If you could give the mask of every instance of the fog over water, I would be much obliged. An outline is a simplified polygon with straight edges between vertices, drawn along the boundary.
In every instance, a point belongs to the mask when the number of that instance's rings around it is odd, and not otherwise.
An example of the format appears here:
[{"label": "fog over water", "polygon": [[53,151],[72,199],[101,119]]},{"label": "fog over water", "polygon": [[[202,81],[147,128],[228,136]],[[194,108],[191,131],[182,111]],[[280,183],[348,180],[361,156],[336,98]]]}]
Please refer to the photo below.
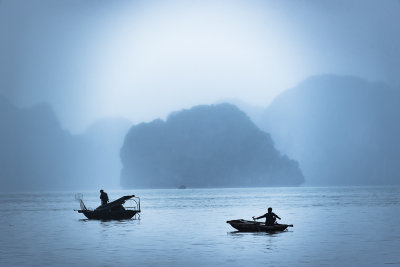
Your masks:
[{"label": "fog over water", "polygon": [[[2,185],[13,188],[40,189],[44,183],[46,189],[110,186],[117,189],[120,184],[121,170],[144,164],[179,181],[204,176],[194,172],[190,163],[185,171],[179,170],[184,157],[202,166],[210,166],[210,177],[216,176],[221,169],[225,170],[221,177],[241,173],[243,161],[223,162],[239,151],[250,151],[247,166],[262,166],[265,172],[250,175],[261,185],[269,167],[277,173],[287,173],[287,166],[278,162],[288,162],[297,177],[304,177],[305,185],[382,184],[398,184],[397,173],[398,126],[400,78],[400,2],[395,0],[379,1],[182,1],[39,1],[3,0],[0,4],[0,122],[3,129],[0,136],[2,166],[0,172]],[[203,126],[186,124],[174,125],[171,129],[186,129],[175,133],[166,129],[163,134],[174,136],[159,143],[161,137],[157,127],[146,132],[137,140],[138,144],[147,144],[140,154],[134,145],[128,148],[139,160],[122,162],[120,153],[133,141],[126,138],[129,131],[157,119],[168,122],[170,117],[178,113],[184,117],[191,108],[201,105],[212,111],[214,104],[225,102],[236,104],[252,121],[240,115],[226,116],[234,120],[242,119],[229,129],[222,113],[205,112]],[[254,125],[266,132],[265,141],[252,142],[252,148],[237,140],[252,140]],[[271,147],[264,155],[276,155],[264,164],[256,152],[264,143]],[[226,140],[225,148],[215,154],[211,153],[217,147],[207,140]],[[190,141],[205,149],[187,155],[181,151],[190,147]],[[241,137],[233,137],[232,132],[238,133],[239,124],[248,125]],[[160,151],[164,153],[158,163],[152,155]],[[134,184],[135,175],[126,177],[127,184]],[[196,121],[196,115],[191,114],[185,121]],[[193,139],[190,128],[198,134],[199,140]],[[212,122],[221,127],[212,127],[211,119],[221,118]],[[153,138],[146,138],[146,134],[154,134]],[[172,163],[163,159],[176,159]]]}]

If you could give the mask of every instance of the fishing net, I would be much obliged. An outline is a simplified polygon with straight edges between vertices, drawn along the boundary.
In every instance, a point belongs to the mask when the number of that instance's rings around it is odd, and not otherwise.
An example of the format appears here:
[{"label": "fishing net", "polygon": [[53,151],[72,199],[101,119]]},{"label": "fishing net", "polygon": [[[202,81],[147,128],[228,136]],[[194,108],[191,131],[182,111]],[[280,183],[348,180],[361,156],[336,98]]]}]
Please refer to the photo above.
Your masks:
[{"label": "fishing net", "polygon": [[77,200],[80,204],[80,208],[83,210],[87,210],[87,209],[83,201],[83,194],[79,193],[75,194],[75,200]]},{"label": "fishing net", "polygon": [[126,201],[125,204],[125,208],[128,209],[135,210],[139,210],[138,202],[137,201],[133,199],[130,199]]},{"label": "fishing net", "polygon": [[135,219],[140,219],[140,205],[140,200],[136,200],[132,198],[126,201],[126,206],[124,207],[128,210],[134,210],[139,211],[138,213],[135,213],[134,218]]}]

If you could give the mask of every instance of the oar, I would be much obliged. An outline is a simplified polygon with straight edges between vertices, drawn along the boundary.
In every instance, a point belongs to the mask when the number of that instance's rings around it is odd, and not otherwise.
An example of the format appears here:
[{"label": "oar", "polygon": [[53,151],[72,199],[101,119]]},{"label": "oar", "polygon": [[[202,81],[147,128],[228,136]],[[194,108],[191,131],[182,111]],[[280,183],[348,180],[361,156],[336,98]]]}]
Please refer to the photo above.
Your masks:
[{"label": "oar", "polygon": [[[260,225],[261,223],[256,221],[255,217],[253,215],[252,219],[253,218],[254,223]],[[291,225],[287,225],[287,227],[293,227],[293,224],[289,224]],[[279,220],[280,220],[280,219],[279,218]]]},{"label": "oar", "polygon": [[261,223],[262,222],[257,222],[254,216],[252,218],[254,222],[254,224],[260,225]]}]

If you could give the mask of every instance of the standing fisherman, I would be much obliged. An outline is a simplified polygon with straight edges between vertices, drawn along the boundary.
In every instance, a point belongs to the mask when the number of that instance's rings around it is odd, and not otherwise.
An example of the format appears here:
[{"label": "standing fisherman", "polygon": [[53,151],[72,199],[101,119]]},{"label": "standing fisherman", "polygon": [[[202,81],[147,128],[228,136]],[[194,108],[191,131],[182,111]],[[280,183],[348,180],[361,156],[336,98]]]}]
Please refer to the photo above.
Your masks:
[{"label": "standing fisherman", "polygon": [[109,201],[109,199],[107,193],[105,192],[101,189],[100,192],[101,193],[100,196],[101,201],[101,205],[106,205]]}]

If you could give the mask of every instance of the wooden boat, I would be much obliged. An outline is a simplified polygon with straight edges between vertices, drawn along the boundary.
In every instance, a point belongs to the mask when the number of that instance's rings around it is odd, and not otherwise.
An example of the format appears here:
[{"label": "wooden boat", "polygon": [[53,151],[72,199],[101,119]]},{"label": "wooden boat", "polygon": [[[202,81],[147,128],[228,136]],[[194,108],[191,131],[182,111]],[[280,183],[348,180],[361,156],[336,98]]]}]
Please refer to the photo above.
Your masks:
[{"label": "wooden boat", "polygon": [[241,232],[270,232],[283,231],[287,229],[289,227],[293,227],[293,225],[283,224],[276,224],[269,226],[265,225],[265,223],[240,219],[236,220],[233,220],[227,221],[231,226]]},{"label": "wooden boat", "polygon": [[[105,220],[115,220],[130,219],[137,214],[141,212],[140,207],[140,198],[133,195],[124,196],[112,202],[100,206],[93,210],[87,209],[82,199],[81,194],[78,195],[81,195],[75,198],[80,202],[81,210],[75,210],[79,213],[83,213],[88,219]],[[128,199],[132,199],[136,204],[135,206],[131,207],[124,207],[123,205]]]}]

